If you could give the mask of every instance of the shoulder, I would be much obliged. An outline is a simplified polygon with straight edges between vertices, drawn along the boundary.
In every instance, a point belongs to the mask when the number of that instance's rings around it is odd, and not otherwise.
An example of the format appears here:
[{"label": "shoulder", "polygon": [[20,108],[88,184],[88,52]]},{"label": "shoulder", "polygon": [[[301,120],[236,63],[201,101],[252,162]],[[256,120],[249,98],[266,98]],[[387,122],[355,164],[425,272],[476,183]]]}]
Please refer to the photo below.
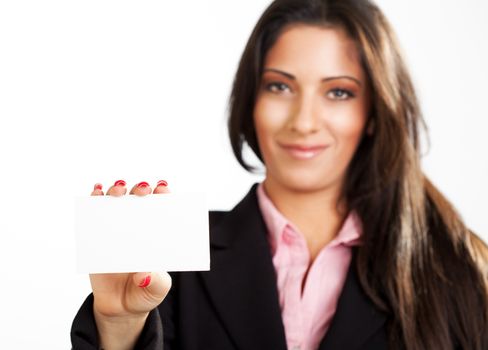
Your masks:
[{"label": "shoulder", "polygon": [[210,228],[216,227],[229,213],[229,211],[224,211],[218,210],[220,211],[211,210],[213,211],[209,211],[209,224]]},{"label": "shoulder", "polygon": [[249,223],[261,218],[261,212],[259,208],[257,196],[257,189],[258,185],[256,182],[241,200],[231,209],[227,211],[223,210],[213,210],[209,211],[209,224],[210,230],[214,230],[218,228],[228,229],[244,226]]}]

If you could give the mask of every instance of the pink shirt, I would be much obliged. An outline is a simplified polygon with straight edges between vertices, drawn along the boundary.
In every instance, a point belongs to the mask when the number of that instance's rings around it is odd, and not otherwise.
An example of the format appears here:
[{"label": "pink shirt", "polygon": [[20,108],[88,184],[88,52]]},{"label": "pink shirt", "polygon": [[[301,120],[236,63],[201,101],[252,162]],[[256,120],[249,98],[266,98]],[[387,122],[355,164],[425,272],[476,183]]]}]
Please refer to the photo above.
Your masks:
[{"label": "pink shirt", "polygon": [[321,250],[310,267],[302,293],[302,286],[310,261],[310,256],[305,239],[298,229],[279,212],[265,192],[262,182],[257,188],[258,203],[268,229],[273,261],[277,277],[277,287],[288,349],[316,350],[327,331],[336,309],[338,299],[343,287],[352,256],[351,246],[360,244],[361,226],[359,218],[353,213],[349,214],[337,236],[325,246]]}]

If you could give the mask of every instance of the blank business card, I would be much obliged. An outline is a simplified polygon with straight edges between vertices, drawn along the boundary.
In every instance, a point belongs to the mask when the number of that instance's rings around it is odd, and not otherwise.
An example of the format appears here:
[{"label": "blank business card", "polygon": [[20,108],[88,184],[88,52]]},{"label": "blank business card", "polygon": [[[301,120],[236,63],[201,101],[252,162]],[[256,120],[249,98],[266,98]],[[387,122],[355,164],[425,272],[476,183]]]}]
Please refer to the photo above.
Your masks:
[{"label": "blank business card", "polygon": [[142,196],[126,195],[121,197],[101,196],[93,196],[79,197],[75,199],[75,226],[77,261],[77,270],[82,273],[111,273],[157,271],[194,271],[210,269],[208,210],[205,195],[196,193],[171,193]]}]

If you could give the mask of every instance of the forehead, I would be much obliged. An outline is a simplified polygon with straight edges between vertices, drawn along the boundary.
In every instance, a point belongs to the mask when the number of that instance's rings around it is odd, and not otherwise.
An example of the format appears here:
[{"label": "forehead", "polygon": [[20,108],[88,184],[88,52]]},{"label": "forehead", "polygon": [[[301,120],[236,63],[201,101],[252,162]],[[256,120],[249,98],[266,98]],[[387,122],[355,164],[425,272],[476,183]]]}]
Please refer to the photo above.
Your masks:
[{"label": "forehead", "polygon": [[359,52],[355,43],[341,27],[323,27],[301,24],[296,24],[285,28],[265,56],[264,66],[268,67],[288,69],[301,71],[305,70],[309,72],[313,71],[320,74],[334,74],[347,73],[356,75],[362,78],[362,68],[360,62]]}]

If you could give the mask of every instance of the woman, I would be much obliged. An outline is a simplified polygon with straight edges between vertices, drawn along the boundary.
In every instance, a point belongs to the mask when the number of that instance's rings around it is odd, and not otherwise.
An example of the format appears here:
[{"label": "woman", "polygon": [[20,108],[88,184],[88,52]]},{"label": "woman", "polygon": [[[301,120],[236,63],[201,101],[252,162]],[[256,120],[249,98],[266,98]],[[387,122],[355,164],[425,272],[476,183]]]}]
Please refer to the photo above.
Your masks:
[{"label": "woman", "polygon": [[[241,165],[253,170],[242,158],[242,145],[247,143],[266,166],[266,178],[262,184],[254,185],[244,199],[230,212],[210,212],[211,272],[176,273],[171,276],[153,273],[91,275],[93,293],[82,307],[73,324],[72,339],[74,349],[131,349],[187,349],[488,349],[488,250],[485,244],[466,228],[453,208],[424,175],[420,168],[419,128],[423,123],[415,93],[390,26],[377,7],[367,0],[275,0],[263,14],[252,33],[239,64],[230,101],[229,133],[234,152]],[[152,193],[147,183],[139,183],[130,193],[141,195]],[[125,183],[118,182],[107,191],[111,195],[125,194]],[[167,190],[163,183],[155,189],[156,194]],[[98,186],[93,194],[104,194]]]}]

